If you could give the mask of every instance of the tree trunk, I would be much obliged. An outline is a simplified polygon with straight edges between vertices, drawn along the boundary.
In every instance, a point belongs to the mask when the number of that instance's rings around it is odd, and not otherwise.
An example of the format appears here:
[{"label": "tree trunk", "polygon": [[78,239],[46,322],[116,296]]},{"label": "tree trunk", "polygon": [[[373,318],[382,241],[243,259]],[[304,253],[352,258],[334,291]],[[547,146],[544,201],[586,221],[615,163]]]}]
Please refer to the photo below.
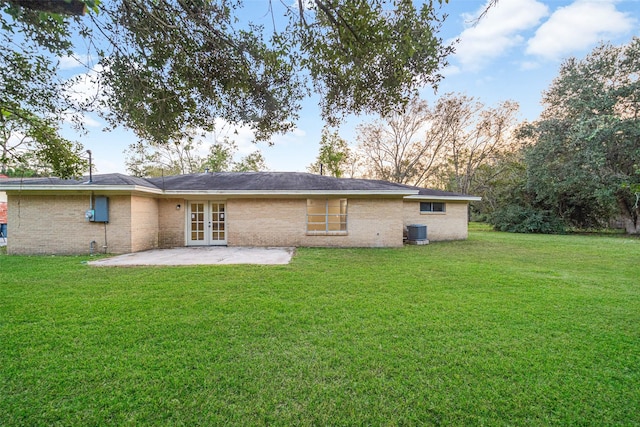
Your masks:
[{"label": "tree trunk", "polygon": [[626,229],[627,234],[640,234],[640,208],[634,206],[630,206],[625,199],[618,198],[618,204],[620,209],[621,215],[621,219],[624,223],[625,231]]},{"label": "tree trunk", "polygon": [[624,220],[625,229],[628,235],[629,234],[640,234],[640,223],[639,225],[637,218],[634,222],[632,218],[629,218],[625,217]]}]

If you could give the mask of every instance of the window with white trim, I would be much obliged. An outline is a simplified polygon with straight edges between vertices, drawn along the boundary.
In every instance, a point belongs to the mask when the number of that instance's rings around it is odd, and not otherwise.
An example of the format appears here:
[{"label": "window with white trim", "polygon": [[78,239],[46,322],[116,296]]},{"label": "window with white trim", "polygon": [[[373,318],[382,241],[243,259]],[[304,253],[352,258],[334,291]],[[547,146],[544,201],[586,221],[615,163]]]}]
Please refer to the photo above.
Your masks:
[{"label": "window with white trim", "polygon": [[420,202],[420,213],[442,213],[446,212],[446,206],[444,202]]},{"label": "window with white trim", "polygon": [[347,199],[307,199],[307,234],[318,235],[334,235],[347,234]]}]

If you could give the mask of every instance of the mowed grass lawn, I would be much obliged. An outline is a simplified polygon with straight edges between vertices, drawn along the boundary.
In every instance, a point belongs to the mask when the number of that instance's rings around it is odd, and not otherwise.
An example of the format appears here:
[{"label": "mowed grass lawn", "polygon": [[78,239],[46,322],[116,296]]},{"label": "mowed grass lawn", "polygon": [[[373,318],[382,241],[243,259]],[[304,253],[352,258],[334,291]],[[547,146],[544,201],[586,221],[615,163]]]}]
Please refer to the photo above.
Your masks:
[{"label": "mowed grass lawn", "polygon": [[198,267],[92,268],[83,263],[88,257],[36,257],[0,256],[0,426],[29,425],[435,425],[640,425],[640,239],[618,237],[518,235],[475,230],[467,241],[388,249],[299,249],[290,266],[214,266]]}]

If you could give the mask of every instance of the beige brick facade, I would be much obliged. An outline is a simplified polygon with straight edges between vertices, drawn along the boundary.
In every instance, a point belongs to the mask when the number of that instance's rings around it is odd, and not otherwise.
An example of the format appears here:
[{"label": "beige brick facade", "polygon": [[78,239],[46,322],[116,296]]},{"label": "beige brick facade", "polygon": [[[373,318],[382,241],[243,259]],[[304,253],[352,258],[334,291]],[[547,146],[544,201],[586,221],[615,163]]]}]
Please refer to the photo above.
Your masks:
[{"label": "beige brick facade", "polygon": [[446,201],[446,212],[442,213],[420,213],[420,201],[404,201],[404,225],[419,224],[427,225],[427,237],[429,241],[461,240],[468,238],[468,202],[464,201]]},{"label": "beige brick facade", "polygon": [[44,195],[30,196],[9,194],[9,221],[13,233],[7,244],[9,254],[82,254],[91,252],[116,254],[134,252],[158,247],[158,200],[152,198],[124,195],[109,195],[109,223],[86,221],[84,214],[91,205],[91,194],[63,196],[57,195]]},{"label": "beige brick facade", "polygon": [[[157,248],[186,246],[187,209],[188,199],[129,195],[105,194],[109,199],[109,223],[88,222],[83,215],[91,205],[91,194],[57,195],[8,193],[8,222],[11,230],[7,248],[9,254],[87,254],[92,250],[97,253],[125,253]],[[313,235],[306,232],[307,198],[231,198],[226,201],[226,213],[227,245],[233,246],[397,247],[403,245],[402,234],[404,226],[411,224],[425,224],[428,228],[428,239],[432,241],[462,239],[467,238],[467,202],[446,201],[446,213],[420,214],[419,201],[404,201],[400,198],[347,198],[347,233],[336,235]]]},{"label": "beige brick facade", "polygon": [[187,210],[187,202],[183,199],[160,199],[158,202],[158,247],[163,248],[168,248],[185,246],[185,217]]},{"label": "beige brick facade", "polygon": [[131,200],[131,252],[146,250],[158,247],[159,223],[159,203],[156,198],[133,196]]},{"label": "beige brick facade", "polygon": [[306,198],[302,199],[232,199],[227,201],[227,216],[228,246],[315,246],[338,247],[390,247],[402,245],[402,199],[348,199],[347,233],[343,235],[308,235],[306,231]]},{"label": "beige brick facade", "polygon": [[90,195],[20,195],[8,194],[8,222],[11,228],[11,235],[7,243],[8,254],[75,254],[90,253],[92,245],[95,252],[122,253],[132,252],[131,233],[130,196],[109,196],[110,223],[89,222],[85,218],[85,212],[91,205]]}]

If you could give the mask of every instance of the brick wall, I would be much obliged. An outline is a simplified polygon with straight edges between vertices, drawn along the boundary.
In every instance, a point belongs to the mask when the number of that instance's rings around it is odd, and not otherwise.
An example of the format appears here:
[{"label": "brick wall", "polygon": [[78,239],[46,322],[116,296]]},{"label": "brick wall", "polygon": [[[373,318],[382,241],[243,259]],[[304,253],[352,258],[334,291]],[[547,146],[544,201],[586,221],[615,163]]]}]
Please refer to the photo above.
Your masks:
[{"label": "brick wall", "polygon": [[226,211],[227,241],[229,246],[301,246],[304,234],[303,226],[306,213],[306,201],[295,199],[233,199],[227,201]]},{"label": "brick wall", "polygon": [[85,221],[85,212],[90,206],[90,194],[67,196],[39,195],[35,196],[8,194],[8,220],[11,235],[7,243],[8,254],[88,254],[90,250],[90,242],[95,241],[95,252],[126,253],[131,251],[131,204],[129,196],[109,196],[109,224]]},{"label": "brick wall", "polygon": [[135,196],[131,196],[131,252],[146,250],[158,247],[159,223],[158,200],[154,198]]},{"label": "brick wall", "polygon": [[228,246],[323,246],[346,247],[381,247],[402,245],[402,199],[348,199],[347,235],[319,236],[306,234],[306,198],[304,199],[232,199],[227,201]]},{"label": "brick wall", "polygon": [[468,237],[468,202],[456,202],[446,201],[446,213],[420,213],[420,201],[404,201],[404,225],[417,224],[422,224],[427,225],[427,238],[431,241],[454,240],[462,240]]},{"label": "brick wall", "polygon": [[[185,217],[187,209],[187,202],[183,199],[160,199],[158,202],[158,246],[161,248],[168,248],[185,246]],[[176,209],[179,204],[181,209]]]},{"label": "brick wall", "polygon": [[[7,251],[11,254],[89,254],[91,241],[95,241],[94,252],[125,253],[160,247],[176,247],[185,245],[185,217],[187,202],[183,199],[158,199],[147,197],[120,195],[109,195],[109,224],[85,221],[84,213],[90,206],[90,194],[62,196],[8,194],[8,215],[10,235]],[[446,213],[419,214],[419,202],[405,202],[401,199],[378,199],[348,198],[347,234],[327,236],[306,235],[306,198],[294,199],[232,199],[227,201],[227,241],[230,246],[312,246],[357,247],[387,247],[402,246],[402,229],[409,224],[424,224],[428,226],[427,236],[429,240],[453,240],[467,238],[467,202],[446,202]]]}]

